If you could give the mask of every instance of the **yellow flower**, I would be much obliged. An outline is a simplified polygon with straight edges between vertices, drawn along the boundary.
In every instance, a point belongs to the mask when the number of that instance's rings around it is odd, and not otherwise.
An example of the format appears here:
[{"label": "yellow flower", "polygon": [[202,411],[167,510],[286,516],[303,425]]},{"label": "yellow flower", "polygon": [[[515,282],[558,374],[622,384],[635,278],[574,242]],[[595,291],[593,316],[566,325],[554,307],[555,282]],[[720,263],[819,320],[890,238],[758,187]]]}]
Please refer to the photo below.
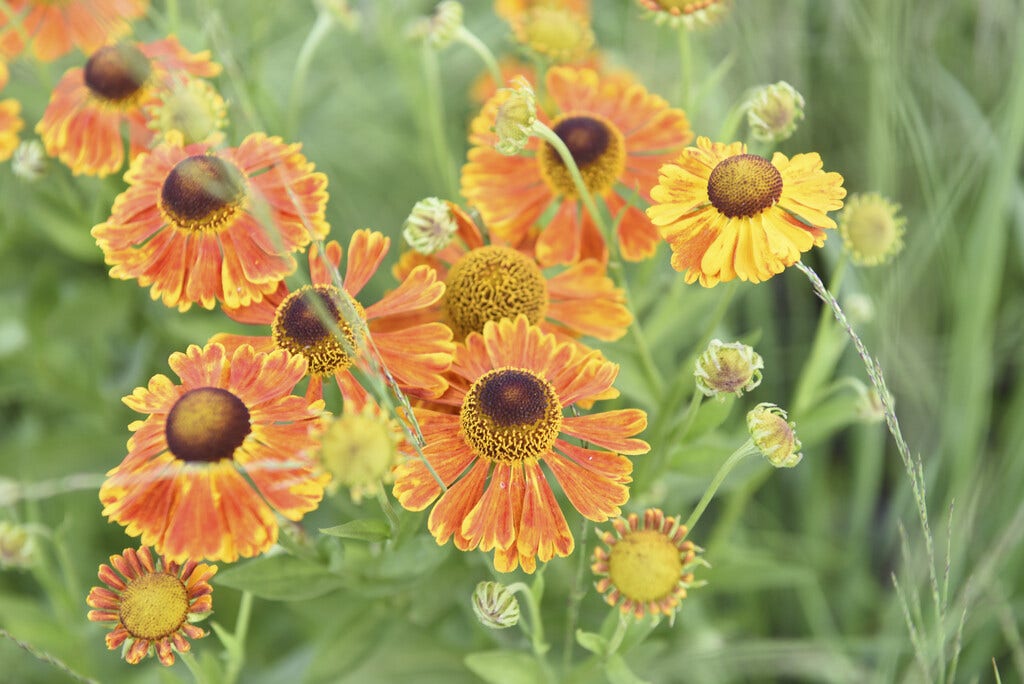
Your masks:
[{"label": "yellow flower", "polygon": [[902,250],[906,219],[899,215],[900,205],[891,202],[876,192],[875,193],[855,194],[850,197],[840,218],[839,229],[846,249],[854,263],[864,266],[874,266],[884,264]]}]

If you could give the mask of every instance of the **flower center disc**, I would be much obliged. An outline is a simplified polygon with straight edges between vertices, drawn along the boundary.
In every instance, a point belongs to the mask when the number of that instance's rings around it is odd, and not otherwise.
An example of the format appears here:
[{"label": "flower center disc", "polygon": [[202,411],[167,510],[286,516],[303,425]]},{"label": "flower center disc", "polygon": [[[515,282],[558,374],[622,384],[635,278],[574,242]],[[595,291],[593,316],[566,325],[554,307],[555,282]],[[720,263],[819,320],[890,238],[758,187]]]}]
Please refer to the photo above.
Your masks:
[{"label": "flower center disc", "polygon": [[[342,296],[346,296],[361,319],[365,320],[365,312],[358,302],[331,285],[307,285],[290,294],[278,307],[272,327],[273,336],[277,347],[306,358],[309,374],[317,376],[324,376],[348,369],[356,360],[349,350],[358,350],[361,341],[352,325],[347,322],[342,314]],[[344,343],[336,336],[338,331],[344,339]]]},{"label": "flower center disc", "polygon": [[585,17],[578,13],[568,9],[555,6],[537,5],[524,12],[519,18],[521,36],[520,40],[534,51],[560,62],[569,61],[590,49],[593,45],[595,38]]},{"label": "flower center disc", "polygon": [[195,231],[222,230],[241,207],[246,196],[246,184],[244,176],[232,163],[212,155],[196,155],[185,159],[178,163],[167,176],[161,189],[160,206],[169,219],[180,229]]},{"label": "flower center disc", "polygon": [[[603,194],[610,189],[624,170],[626,153],[623,135],[610,121],[596,114],[562,115],[552,124],[552,129],[566,145],[579,169],[588,191],[593,194]],[[538,156],[541,174],[553,191],[566,197],[575,198],[578,194],[571,175],[558,153],[549,143],[539,149]]]},{"label": "flower center disc", "polygon": [[131,99],[143,86],[151,72],[150,61],[142,52],[133,46],[125,44],[117,44],[101,48],[89,58],[84,68],[84,81],[87,87],[100,98],[113,102],[121,102]]},{"label": "flower center disc", "polygon": [[492,461],[512,464],[539,458],[549,451],[554,444],[562,424],[561,403],[552,385],[529,370],[507,368],[489,371],[475,381],[464,398],[460,413],[460,422],[467,441],[476,453]]},{"label": "flower center disc", "polygon": [[442,304],[454,336],[462,340],[471,332],[482,332],[486,321],[499,321],[504,318],[514,319],[520,313],[525,314],[532,325],[543,320],[548,304],[546,281],[538,266],[533,260],[514,249],[502,246],[485,246],[469,251],[453,265],[446,280],[446,289]]},{"label": "flower center disc", "polygon": [[212,462],[232,458],[236,449],[240,447],[251,430],[249,411],[244,403],[232,393],[224,389],[207,387],[188,391],[176,401],[166,419],[165,435],[169,449],[175,457],[188,462]]},{"label": "flower center disc", "polygon": [[718,163],[711,173],[707,185],[708,194],[711,204],[728,218],[751,217],[772,206],[779,200],[783,187],[782,177],[778,169],[767,160],[755,155],[743,154],[730,157]]},{"label": "flower center disc", "polygon": [[680,579],[683,565],[678,547],[659,530],[637,530],[629,533],[615,543],[610,552],[609,565],[609,577],[623,596],[638,602],[657,601],[670,595],[674,592]]},{"label": "flower center disc", "polygon": [[126,630],[135,638],[156,641],[174,634],[185,622],[190,605],[186,587],[178,577],[162,572],[157,572],[142,575],[130,581],[120,596],[119,617]]},{"label": "flower center disc", "polygon": [[860,254],[862,258],[870,260],[881,260],[888,255],[899,237],[897,224],[887,207],[878,205],[861,205],[852,217],[847,226],[848,239],[850,243]]}]

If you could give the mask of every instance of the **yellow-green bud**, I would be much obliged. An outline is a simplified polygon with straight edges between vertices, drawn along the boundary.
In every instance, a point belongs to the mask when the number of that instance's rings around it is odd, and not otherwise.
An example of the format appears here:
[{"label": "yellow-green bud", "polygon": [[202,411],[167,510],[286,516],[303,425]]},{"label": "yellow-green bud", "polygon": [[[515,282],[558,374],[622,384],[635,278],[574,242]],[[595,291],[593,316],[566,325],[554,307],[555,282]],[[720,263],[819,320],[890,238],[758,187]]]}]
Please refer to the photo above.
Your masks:
[{"label": "yellow-green bud", "polygon": [[747,413],[747,424],[751,439],[768,461],[776,468],[788,468],[797,465],[803,457],[799,451],[802,445],[795,432],[795,424],[787,421],[787,413],[782,409],[773,403],[761,403]]},{"label": "yellow-green bud", "polygon": [[27,182],[34,182],[39,180],[45,175],[48,168],[48,163],[44,148],[39,140],[34,139],[21,142],[14,152],[11,160],[13,173]]},{"label": "yellow-green bud", "polygon": [[803,110],[805,102],[801,94],[786,82],[782,81],[774,84],[760,87],[755,90],[745,104],[752,137],[757,140],[769,142],[778,142],[789,138],[796,129],[798,121],[804,118]]},{"label": "yellow-green bud", "polygon": [[877,193],[852,194],[847,200],[839,222],[839,229],[846,249],[855,263],[862,266],[873,266],[885,263],[902,250],[906,219],[899,215],[900,205],[891,202]]},{"label": "yellow-green bud", "polygon": [[726,343],[714,338],[696,362],[695,378],[698,389],[706,396],[724,400],[727,393],[739,396],[756,388],[762,381],[763,358],[749,346],[739,342]]},{"label": "yellow-green bud", "polygon": [[399,439],[396,427],[382,411],[369,402],[361,411],[348,411],[331,419],[321,437],[320,459],[324,469],[333,476],[328,488],[329,493],[333,493],[343,486],[348,488],[353,501],[359,504],[364,496],[370,496],[377,491],[380,482],[389,482],[393,480],[392,468],[400,462],[401,458],[398,448]]},{"label": "yellow-green bud", "polygon": [[501,629],[511,627],[518,623],[520,615],[520,610],[518,602],[513,592],[500,583],[492,581],[478,583],[472,595],[472,607],[481,624],[492,629]]},{"label": "yellow-green bud", "polygon": [[0,521],[0,568],[17,567],[27,567],[32,564],[35,552],[35,546],[31,534],[22,526],[6,521]]},{"label": "yellow-green bud", "polygon": [[414,25],[409,33],[411,37],[424,39],[427,44],[437,50],[442,50],[454,43],[463,25],[463,5],[455,0],[444,0],[436,6],[432,16],[423,18]]},{"label": "yellow-green bud", "polygon": [[458,229],[458,225],[447,202],[435,197],[430,197],[416,203],[403,226],[403,237],[413,250],[425,255],[430,255],[444,248],[451,240]]},{"label": "yellow-green bud", "polygon": [[498,137],[495,147],[500,153],[511,156],[519,153],[527,144],[532,134],[532,128],[537,118],[536,111],[536,99],[532,88],[527,80],[521,76],[513,79],[509,97],[500,106],[496,117],[494,130]]}]

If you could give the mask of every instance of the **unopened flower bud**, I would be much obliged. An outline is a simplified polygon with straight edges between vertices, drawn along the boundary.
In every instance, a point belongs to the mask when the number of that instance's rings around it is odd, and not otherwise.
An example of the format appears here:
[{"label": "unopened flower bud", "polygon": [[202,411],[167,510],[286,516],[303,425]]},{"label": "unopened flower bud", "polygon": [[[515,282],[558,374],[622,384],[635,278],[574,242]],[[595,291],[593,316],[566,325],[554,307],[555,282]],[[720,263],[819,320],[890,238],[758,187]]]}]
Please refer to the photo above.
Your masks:
[{"label": "unopened flower bud", "polygon": [[496,117],[494,130],[498,137],[495,147],[500,153],[511,156],[519,153],[527,144],[532,134],[532,128],[537,118],[536,111],[536,99],[532,88],[527,80],[521,76],[513,79],[509,97],[500,106]]},{"label": "unopened flower bud", "polygon": [[15,175],[29,182],[35,182],[44,177],[48,169],[48,160],[43,146],[39,140],[34,139],[21,142],[14,152],[12,158],[12,169]]},{"label": "unopened flower bud", "polygon": [[455,0],[444,0],[436,6],[432,15],[421,19],[412,28],[410,32],[411,37],[424,39],[431,47],[437,50],[442,50],[450,46],[457,38],[460,30],[463,26],[463,5]]},{"label": "unopened flower bud", "polygon": [[520,615],[519,605],[514,593],[500,583],[492,581],[478,583],[472,595],[472,607],[479,620],[484,626],[494,629],[501,629],[511,627],[518,623]]},{"label": "unopened flower bud", "polygon": [[444,248],[451,240],[459,227],[448,203],[436,197],[430,197],[416,203],[403,226],[403,237],[413,250],[425,255],[430,255]]},{"label": "unopened flower bud", "polygon": [[726,343],[714,338],[696,362],[695,378],[698,389],[706,396],[724,400],[727,393],[739,396],[756,388],[762,381],[763,358],[749,346],[739,342]]},{"label": "unopened flower bud", "polygon": [[804,109],[805,102],[803,96],[788,83],[781,81],[774,84],[760,87],[755,90],[745,104],[748,121],[753,138],[761,141],[776,142],[788,139],[796,129],[798,121],[804,118]]},{"label": "unopened flower bud", "polygon": [[846,249],[854,263],[863,266],[883,265],[902,250],[906,219],[899,215],[900,205],[890,202],[878,193],[854,194],[847,199],[839,223],[839,229]]},{"label": "unopened flower bud", "polygon": [[799,451],[802,445],[795,432],[795,424],[787,421],[787,413],[775,404],[767,403],[760,403],[747,414],[747,425],[752,441],[772,465],[777,468],[792,467],[798,464],[803,456]]},{"label": "unopened flower bud", "polygon": [[32,536],[23,526],[6,521],[0,521],[0,568],[22,568],[30,566],[33,562],[35,551],[35,546]]}]

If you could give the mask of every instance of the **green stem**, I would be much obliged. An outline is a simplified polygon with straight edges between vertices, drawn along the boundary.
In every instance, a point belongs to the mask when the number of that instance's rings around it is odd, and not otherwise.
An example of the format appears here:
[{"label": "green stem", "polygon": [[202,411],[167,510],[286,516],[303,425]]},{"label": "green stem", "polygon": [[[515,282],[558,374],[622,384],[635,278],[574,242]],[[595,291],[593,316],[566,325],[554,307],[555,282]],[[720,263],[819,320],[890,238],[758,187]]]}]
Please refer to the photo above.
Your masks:
[{"label": "green stem", "polygon": [[447,141],[444,124],[445,118],[439,65],[436,51],[424,42],[422,49],[422,59],[427,91],[427,115],[431,140],[433,144],[435,157],[444,187],[447,197],[456,198],[460,195],[454,164]]},{"label": "green stem", "polygon": [[[830,358],[829,351],[834,348],[832,339],[834,315],[828,307],[824,307],[821,312],[811,349],[797,383],[791,407],[791,413],[796,417],[802,417],[817,401],[817,395],[826,378],[834,369],[834,357]],[[844,256],[837,264],[829,290],[838,293],[845,270],[847,260]]]},{"label": "green stem", "polygon": [[563,678],[567,677],[571,665],[575,640],[576,625],[578,621],[580,601],[586,594],[586,588],[583,584],[583,579],[586,568],[586,547],[587,535],[591,522],[584,518],[579,536],[579,546],[576,551],[577,555],[577,564],[568,598],[569,604],[567,612],[568,616],[564,638],[562,670]]},{"label": "green stem", "polygon": [[692,530],[725,479],[734,467],[747,456],[757,453],[757,449],[754,445],[752,440],[748,439],[744,444],[731,454],[718,471],[702,497],[684,525],[688,530]]},{"label": "green stem", "polygon": [[532,649],[537,658],[542,658],[549,648],[544,639],[544,632],[540,608],[531,588],[523,582],[517,582],[507,586],[508,590],[521,596],[527,604],[530,617],[528,628],[525,624],[520,623],[531,640]]},{"label": "green stem", "polygon": [[456,35],[456,40],[468,46],[481,58],[489,72],[497,88],[503,87],[504,81],[500,68],[493,54],[486,44],[481,41],[476,35],[461,25]]},{"label": "green stem", "polygon": [[301,99],[305,91],[309,70],[316,50],[334,26],[336,22],[328,11],[319,11],[316,20],[300,49],[293,72],[284,129],[286,139],[294,139],[297,133],[297,125],[301,103]]},{"label": "green stem", "polygon": [[680,106],[690,115],[692,103],[692,75],[693,71],[692,48],[690,37],[690,31],[683,28],[675,30],[678,37],[678,45],[680,65]]},{"label": "green stem", "polygon": [[245,642],[250,621],[253,598],[252,592],[243,590],[239,607],[234,634],[233,633],[236,648],[230,651],[230,660],[228,664],[225,679],[229,684],[236,682],[244,664],[245,656]]},{"label": "green stem", "polygon": [[178,2],[177,0],[166,0],[165,4],[166,10],[167,29],[170,34],[178,34],[180,23],[180,14]]},{"label": "green stem", "polygon": [[388,522],[393,539],[397,534],[400,522],[397,514],[386,492],[382,481],[378,480],[376,496]]},{"label": "green stem", "polygon": [[606,658],[616,653],[621,646],[629,627],[629,623],[625,615],[619,612],[615,631],[609,639],[605,656]]},{"label": "green stem", "polygon": [[177,657],[183,662],[190,672],[196,684],[206,684],[207,680],[205,674],[192,653],[190,652],[178,652]]}]

